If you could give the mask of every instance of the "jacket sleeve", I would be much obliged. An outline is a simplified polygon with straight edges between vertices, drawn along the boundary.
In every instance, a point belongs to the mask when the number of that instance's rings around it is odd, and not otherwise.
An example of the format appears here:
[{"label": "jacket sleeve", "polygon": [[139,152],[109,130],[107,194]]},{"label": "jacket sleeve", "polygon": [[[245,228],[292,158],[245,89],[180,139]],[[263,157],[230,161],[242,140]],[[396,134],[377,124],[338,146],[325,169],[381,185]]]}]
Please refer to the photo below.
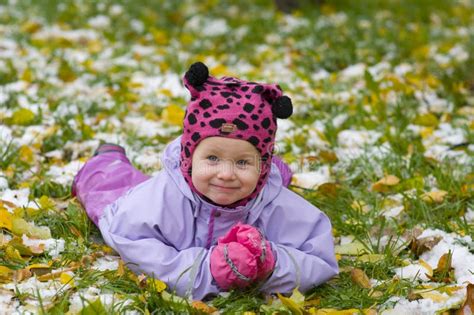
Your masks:
[{"label": "jacket sleeve", "polygon": [[133,271],[139,274],[144,273],[166,282],[170,290],[182,296],[192,295],[193,299],[201,299],[210,293],[216,293],[220,290],[214,285],[209,265],[210,253],[208,249],[194,246],[194,217],[190,201],[185,198],[165,172],[161,173],[134,188],[105,209],[104,214],[99,221],[99,227],[106,243],[117,251],[121,257]]},{"label": "jacket sleeve", "polygon": [[283,187],[278,197],[264,209],[257,223],[271,244],[276,257],[276,264],[273,273],[262,286],[262,291],[269,293],[290,293],[295,287],[304,292],[330,279],[338,273],[338,266],[335,257],[331,223],[326,215],[303,198]]}]

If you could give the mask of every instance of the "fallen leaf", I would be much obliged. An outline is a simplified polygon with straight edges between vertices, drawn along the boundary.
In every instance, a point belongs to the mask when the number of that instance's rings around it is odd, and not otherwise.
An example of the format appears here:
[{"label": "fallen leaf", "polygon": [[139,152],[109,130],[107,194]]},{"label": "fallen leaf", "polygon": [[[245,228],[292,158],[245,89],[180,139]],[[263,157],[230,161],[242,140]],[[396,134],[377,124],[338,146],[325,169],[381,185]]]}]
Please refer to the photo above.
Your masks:
[{"label": "fallen leaf", "polygon": [[63,284],[68,284],[72,287],[76,286],[75,285],[74,278],[74,274],[72,274],[69,272],[62,272],[59,277],[60,282]]},{"label": "fallen leaf", "polygon": [[443,202],[445,197],[448,193],[446,191],[440,190],[436,190],[438,191],[433,191],[425,193],[422,196],[421,194],[421,199],[426,202],[431,203],[441,203]]},{"label": "fallen leaf", "polygon": [[374,263],[382,260],[385,259],[385,255],[381,254],[366,254],[359,256],[357,259],[358,261]]},{"label": "fallen leaf", "polygon": [[10,282],[12,278],[14,272],[13,270],[9,268],[4,266],[0,266],[0,283],[3,283]]},{"label": "fallen leaf", "polygon": [[431,276],[433,275],[433,270],[431,266],[426,262],[422,259],[420,258],[419,260],[419,264],[424,267],[427,271],[426,275]]},{"label": "fallen leaf", "polygon": [[89,304],[83,308],[80,312],[79,315],[107,315],[108,313],[106,309],[104,307],[99,297],[96,300],[92,302],[88,301],[85,302]]},{"label": "fallen leaf", "polygon": [[399,178],[393,175],[387,175],[387,176],[381,179],[372,185],[372,190],[378,192],[389,192],[393,186],[395,186],[400,182]]},{"label": "fallen leaf", "polygon": [[428,236],[430,237],[426,237],[417,239],[416,238],[412,239],[412,240],[409,245],[411,251],[418,257],[425,252],[430,250],[442,240],[442,236]]},{"label": "fallen leaf", "polygon": [[19,251],[17,249],[10,245],[6,245],[8,246],[5,249],[5,253],[7,258],[12,261],[20,263],[24,263],[25,261],[26,260],[22,258]]},{"label": "fallen leaf", "polygon": [[19,270],[16,270],[14,273],[13,278],[16,280],[14,281],[20,282],[31,277],[32,275],[31,271],[29,269],[25,268]]},{"label": "fallen leaf", "polygon": [[469,283],[466,288],[466,299],[464,303],[459,310],[456,311],[456,315],[470,315],[474,313],[474,284],[470,283]]},{"label": "fallen leaf", "polygon": [[371,288],[370,281],[370,280],[363,270],[362,270],[358,268],[354,268],[351,272],[351,280],[357,285],[362,288]]},{"label": "fallen leaf", "polygon": [[287,298],[279,293],[277,293],[277,295],[280,300],[291,312],[293,314],[303,315],[304,311],[303,309],[304,301],[304,296],[299,291],[296,287],[293,291],[291,296]]},{"label": "fallen leaf", "polygon": [[360,242],[356,240],[350,243],[342,245],[336,245],[335,248],[335,253],[337,254],[344,255],[357,256],[367,251],[366,247]]},{"label": "fallen leaf", "polygon": [[211,314],[218,310],[214,307],[210,306],[205,303],[201,301],[193,301],[191,304],[192,307],[200,311],[201,312],[208,314]]},{"label": "fallen leaf", "polygon": [[0,209],[0,229],[3,228],[4,228],[11,231],[12,229],[12,214],[5,209]]},{"label": "fallen leaf", "polygon": [[51,263],[47,264],[33,264],[26,267],[26,269],[30,270],[34,275],[39,276],[41,276],[50,273],[52,268],[51,267]]},{"label": "fallen leaf", "polygon": [[442,255],[439,260],[437,266],[437,268],[433,270],[433,272],[432,276],[431,276],[427,274],[427,277],[431,280],[435,282],[440,282],[449,283],[453,282],[455,278],[454,275],[454,268],[452,268],[452,252],[450,251],[447,253]]},{"label": "fallen leaf", "polygon": [[176,105],[168,105],[162,112],[161,116],[164,121],[169,124],[178,126],[182,125],[182,122],[185,114],[184,110],[180,107]]}]

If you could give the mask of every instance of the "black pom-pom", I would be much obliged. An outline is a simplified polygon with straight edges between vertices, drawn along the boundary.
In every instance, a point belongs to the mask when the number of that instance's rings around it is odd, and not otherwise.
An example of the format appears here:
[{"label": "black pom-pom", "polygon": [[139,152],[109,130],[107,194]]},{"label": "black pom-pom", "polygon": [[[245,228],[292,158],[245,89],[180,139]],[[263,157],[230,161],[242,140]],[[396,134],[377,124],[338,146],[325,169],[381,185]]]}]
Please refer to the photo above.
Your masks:
[{"label": "black pom-pom", "polygon": [[290,98],[286,96],[281,96],[275,100],[272,107],[272,111],[274,115],[278,118],[285,119],[291,116],[293,112],[293,108],[292,103]]},{"label": "black pom-pom", "polygon": [[189,84],[195,87],[200,86],[206,81],[209,75],[209,72],[207,66],[201,62],[197,62],[193,64],[192,64],[187,72],[186,71],[185,77],[187,80]]}]

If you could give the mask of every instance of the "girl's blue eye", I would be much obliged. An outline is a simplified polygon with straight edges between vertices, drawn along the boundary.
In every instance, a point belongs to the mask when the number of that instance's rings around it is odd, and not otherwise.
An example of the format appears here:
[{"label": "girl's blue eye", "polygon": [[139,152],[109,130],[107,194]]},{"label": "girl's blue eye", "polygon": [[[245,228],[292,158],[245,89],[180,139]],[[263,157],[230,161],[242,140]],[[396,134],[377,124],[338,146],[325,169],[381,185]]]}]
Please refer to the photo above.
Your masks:
[{"label": "girl's blue eye", "polygon": [[246,160],[239,160],[238,162],[237,160],[237,165],[242,166],[244,166],[248,164],[248,161]]},{"label": "girl's blue eye", "polygon": [[214,155],[211,155],[207,157],[208,160],[214,162],[215,162],[219,159]]}]

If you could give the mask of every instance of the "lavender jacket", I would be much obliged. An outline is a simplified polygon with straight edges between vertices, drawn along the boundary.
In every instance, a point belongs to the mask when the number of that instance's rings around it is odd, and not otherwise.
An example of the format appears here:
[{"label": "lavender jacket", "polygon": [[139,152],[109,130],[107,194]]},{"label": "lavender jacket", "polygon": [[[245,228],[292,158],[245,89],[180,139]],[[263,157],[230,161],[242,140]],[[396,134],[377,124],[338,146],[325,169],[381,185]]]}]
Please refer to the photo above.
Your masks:
[{"label": "lavender jacket", "polygon": [[270,242],[276,258],[276,265],[273,273],[261,286],[260,290],[267,293],[289,293],[297,286],[303,292],[326,281],[338,273],[338,268],[335,256],[330,222],[327,216],[307,201],[282,185],[282,178],[276,165],[272,165],[272,171],[267,183],[262,191],[254,201],[247,205],[233,209],[223,208],[207,203],[192,192],[182,176],[179,166],[180,138],[167,145],[163,158],[164,170],[133,188],[113,203],[107,206],[99,220],[98,225],[106,243],[117,251],[132,270],[152,275],[167,283],[169,287],[181,296],[189,296],[194,299],[201,299],[210,294],[219,292],[210,271],[210,253],[218,238],[223,235],[238,221],[258,227]]}]

